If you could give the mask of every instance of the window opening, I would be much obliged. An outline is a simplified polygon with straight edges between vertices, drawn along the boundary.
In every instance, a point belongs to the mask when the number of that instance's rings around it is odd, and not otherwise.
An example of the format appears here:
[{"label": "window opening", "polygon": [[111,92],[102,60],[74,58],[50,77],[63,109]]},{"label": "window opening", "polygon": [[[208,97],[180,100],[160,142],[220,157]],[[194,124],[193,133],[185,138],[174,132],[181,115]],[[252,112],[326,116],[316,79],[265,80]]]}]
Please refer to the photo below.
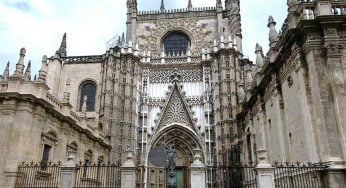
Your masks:
[{"label": "window opening", "polygon": [[164,49],[164,50],[167,55],[180,54],[186,54],[188,49],[190,45],[190,41],[188,36],[185,34],[181,32],[172,32],[168,34],[163,41]]},{"label": "window opening", "polygon": [[87,82],[83,84],[81,88],[79,111],[83,110],[82,109],[83,104],[84,100],[84,96],[87,96],[86,107],[87,112],[94,111],[95,104],[96,88],[95,84],[91,82]]}]

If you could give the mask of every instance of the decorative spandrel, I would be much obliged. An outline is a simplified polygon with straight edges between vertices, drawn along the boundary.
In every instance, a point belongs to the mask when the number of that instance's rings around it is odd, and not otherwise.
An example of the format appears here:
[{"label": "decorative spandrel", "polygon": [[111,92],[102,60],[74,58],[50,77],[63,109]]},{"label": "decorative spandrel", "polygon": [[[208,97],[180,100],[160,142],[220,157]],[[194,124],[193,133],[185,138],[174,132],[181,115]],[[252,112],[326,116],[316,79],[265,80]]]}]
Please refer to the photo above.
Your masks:
[{"label": "decorative spandrel", "polygon": [[183,102],[180,97],[177,90],[175,89],[173,92],[173,93],[168,105],[163,117],[163,124],[167,125],[175,123],[184,124],[188,124],[189,122],[188,113],[186,109],[184,107]]}]

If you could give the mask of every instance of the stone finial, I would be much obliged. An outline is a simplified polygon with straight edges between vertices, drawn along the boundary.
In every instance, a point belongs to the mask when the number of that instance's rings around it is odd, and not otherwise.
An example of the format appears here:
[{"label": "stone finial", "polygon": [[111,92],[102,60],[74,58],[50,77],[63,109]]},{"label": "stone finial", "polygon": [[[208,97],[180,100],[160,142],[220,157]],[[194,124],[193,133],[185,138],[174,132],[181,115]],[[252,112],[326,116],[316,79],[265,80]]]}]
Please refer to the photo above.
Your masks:
[{"label": "stone finial", "polygon": [[269,39],[270,43],[274,42],[278,39],[279,35],[276,30],[275,25],[276,27],[276,22],[275,22],[273,17],[271,16],[269,16],[268,20],[268,24],[267,26],[270,30],[269,35]]},{"label": "stone finial", "polygon": [[48,59],[46,55],[45,54],[42,58],[42,63],[41,68],[39,72],[39,76],[38,81],[46,82],[44,81],[46,81],[47,71],[47,61]]},{"label": "stone finial", "polygon": [[128,46],[128,53],[132,53],[133,51],[132,50],[133,44],[131,40],[130,39]]},{"label": "stone finial", "polygon": [[245,98],[245,94],[244,87],[242,84],[239,84],[238,88],[238,92],[237,92],[239,99],[240,102],[243,102]]},{"label": "stone finial", "polygon": [[16,69],[14,73],[14,76],[22,77],[23,76],[24,66],[25,68],[24,63],[24,58],[26,53],[26,49],[25,48],[21,48],[20,51],[20,57],[17,64],[16,65]]},{"label": "stone finial", "polygon": [[218,40],[214,39],[213,51],[216,52],[218,51],[218,46],[217,41]]},{"label": "stone finial", "polygon": [[24,74],[24,75],[23,79],[27,81],[30,81],[31,79],[31,60],[29,60],[26,70]]},{"label": "stone finial", "polygon": [[233,48],[233,37],[234,36],[230,35],[228,37],[228,46],[227,47],[229,48]]},{"label": "stone finial", "polygon": [[61,43],[59,50],[56,52],[56,56],[57,55],[60,57],[66,57],[67,55],[67,44],[66,39],[67,41],[67,37],[66,33],[64,33]]},{"label": "stone finial", "polygon": [[187,54],[186,54],[188,58],[187,57],[187,62],[190,63],[192,62],[191,57],[192,55],[191,50],[189,47],[187,50]]},{"label": "stone finial", "polygon": [[9,69],[10,63],[9,60],[5,68],[2,76],[3,78],[3,80],[7,80],[7,79],[9,76]]},{"label": "stone finial", "polygon": [[263,57],[263,53],[262,48],[257,42],[256,47],[255,53],[256,55],[256,62],[257,68],[258,70],[262,68],[263,66],[264,61]]},{"label": "stone finial", "polygon": [[125,42],[125,33],[123,31],[121,39],[121,43],[124,44]]},{"label": "stone finial", "polygon": [[62,103],[69,103],[70,99],[70,86],[71,80],[69,79],[67,79],[64,90],[64,94],[63,98]]},{"label": "stone finial", "polygon": [[246,74],[246,81],[245,79],[246,85],[246,90],[248,90],[252,87],[253,77],[251,67],[251,65],[249,65],[248,67],[247,65]]},{"label": "stone finial", "polygon": [[225,48],[225,42],[224,44],[225,40],[224,42],[224,37],[222,34],[220,37],[220,48]]},{"label": "stone finial", "polygon": [[134,55],[137,56],[139,55],[139,45],[140,44],[136,43],[134,51]]},{"label": "stone finial", "polygon": [[192,1],[190,0],[188,2],[188,10],[191,11],[193,7],[192,5]]},{"label": "stone finial", "polygon": [[87,98],[86,94],[83,98],[83,100],[81,110],[81,115],[79,115],[83,118],[86,118],[87,106]]},{"label": "stone finial", "polygon": [[164,0],[161,0],[161,4],[160,9],[161,13],[164,13],[165,9],[164,2]]},{"label": "stone finial", "polygon": [[127,157],[126,155],[127,160],[125,162],[122,166],[123,167],[135,167],[134,158],[133,152],[130,147],[129,145],[127,148]]}]

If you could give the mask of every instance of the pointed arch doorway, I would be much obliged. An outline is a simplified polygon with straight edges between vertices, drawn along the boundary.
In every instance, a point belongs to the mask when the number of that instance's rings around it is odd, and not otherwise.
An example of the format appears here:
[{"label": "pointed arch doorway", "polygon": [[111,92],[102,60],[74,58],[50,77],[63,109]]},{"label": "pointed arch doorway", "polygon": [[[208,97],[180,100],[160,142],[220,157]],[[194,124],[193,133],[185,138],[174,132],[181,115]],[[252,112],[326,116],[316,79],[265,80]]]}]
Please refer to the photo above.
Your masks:
[{"label": "pointed arch doorway", "polygon": [[[160,156],[162,161],[167,160],[167,155],[164,148],[169,145],[174,145],[176,151],[175,168],[177,188],[188,188],[190,184],[190,175],[189,168],[193,162],[194,156],[199,155],[202,157],[201,162],[204,163],[204,155],[202,141],[202,136],[201,136],[193,118],[191,109],[187,104],[184,93],[182,90],[182,86],[179,82],[179,75],[175,75],[172,79],[173,80],[172,84],[169,88],[170,92],[157,122],[158,122],[153,131],[153,135],[150,139],[148,146],[149,155],[154,148],[162,148]],[[168,165],[167,164],[155,165],[156,160],[153,161],[147,160],[148,174],[147,178],[149,187],[167,187],[168,177],[165,169]]]},{"label": "pointed arch doorway", "polygon": [[[177,188],[188,188],[190,184],[190,175],[189,168],[193,161],[194,156],[197,154],[203,155],[201,151],[201,146],[196,133],[187,126],[177,123],[166,126],[159,131],[153,139],[152,146],[149,151],[154,150],[157,148],[161,148],[161,150],[170,145],[174,145],[176,152],[176,156],[175,160],[176,166],[175,170],[176,176]],[[160,164],[154,164],[158,161],[151,161],[149,158],[148,169],[149,175],[148,179],[150,184],[148,187],[160,187],[160,182],[167,187],[167,181],[168,177],[166,169],[168,163]],[[161,155],[165,155],[164,151],[161,151]],[[161,180],[156,179],[161,177]],[[167,156],[160,156],[165,158]]]}]

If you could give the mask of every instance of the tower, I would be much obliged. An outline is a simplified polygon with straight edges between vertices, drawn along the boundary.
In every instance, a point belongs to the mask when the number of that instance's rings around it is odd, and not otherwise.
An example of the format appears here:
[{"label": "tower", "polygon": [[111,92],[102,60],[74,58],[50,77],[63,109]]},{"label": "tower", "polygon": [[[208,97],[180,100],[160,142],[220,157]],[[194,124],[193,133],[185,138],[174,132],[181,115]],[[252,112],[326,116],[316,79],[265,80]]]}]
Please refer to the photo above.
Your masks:
[{"label": "tower", "polygon": [[137,48],[133,48],[131,40],[127,45],[119,42],[118,45],[111,49],[106,54],[105,62],[102,66],[101,71],[102,80],[101,87],[100,111],[101,121],[103,122],[105,131],[113,147],[111,151],[111,159],[120,163],[124,162],[126,158],[126,153],[129,149],[134,150],[136,147],[135,139],[136,141],[137,111],[137,99],[139,95],[138,90],[138,84],[140,73],[139,60]]}]

